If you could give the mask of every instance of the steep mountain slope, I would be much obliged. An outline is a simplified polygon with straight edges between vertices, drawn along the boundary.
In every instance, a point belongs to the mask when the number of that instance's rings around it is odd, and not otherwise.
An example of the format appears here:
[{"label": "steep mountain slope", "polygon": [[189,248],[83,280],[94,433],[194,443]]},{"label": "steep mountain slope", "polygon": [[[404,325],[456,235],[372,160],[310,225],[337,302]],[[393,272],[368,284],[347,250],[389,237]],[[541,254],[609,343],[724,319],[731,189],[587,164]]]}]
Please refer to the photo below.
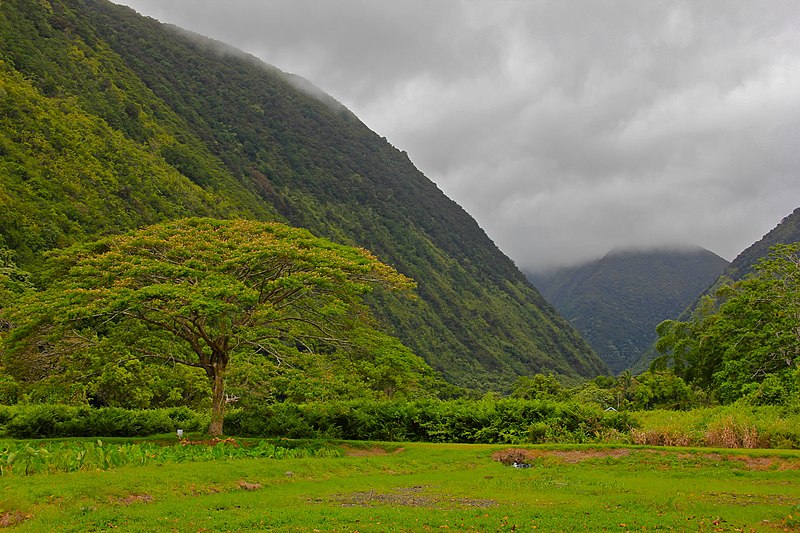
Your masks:
[{"label": "steep mountain slope", "polygon": [[789,244],[800,241],[800,208],[796,208],[793,212],[782,219],[775,228],[771,230],[758,241],[751,245],[742,252],[724,269],[719,278],[704,291],[698,295],[683,311],[679,317],[682,320],[687,320],[703,296],[713,294],[721,285],[724,279],[738,280],[751,273],[758,260],[767,256],[771,247],[777,244]]},{"label": "steep mountain slope", "polygon": [[[796,208],[794,212],[786,217],[774,228],[758,241],[750,246],[741,253],[724,269],[719,277],[703,291],[698,294],[682,311],[676,318],[682,321],[687,321],[703,296],[713,294],[721,285],[724,279],[738,280],[744,277],[753,270],[754,265],[762,258],[767,256],[770,247],[782,243],[787,244],[800,241],[800,208]],[[658,356],[654,342],[642,355],[640,359],[632,367],[635,371],[640,372],[647,370],[652,361]]]},{"label": "steep mountain slope", "polygon": [[758,241],[750,246],[737,256],[725,270],[722,274],[734,280],[741,279],[753,270],[753,266],[762,258],[768,256],[769,248],[777,244],[788,244],[800,241],[800,208],[797,208],[789,215],[782,219],[778,225],[767,233]]},{"label": "steep mountain slope", "polygon": [[343,243],[364,246],[419,283],[419,298],[411,302],[383,293],[374,295],[373,306],[392,332],[453,383],[483,389],[504,389],[519,375],[550,371],[572,376],[594,376],[607,368],[571,326],[547,303],[491,241],[472,218],[415,168],[407,156],[379,137],[342,106],[305,83],[222,44],[162,24],[104,0],[4,0],[0,4],[0,105],[4,106],[0,124],[0,208],[0,245],[14,250],[16,263],[34,271],[43,251],[74,242],[189,214],[283,220]]},{"label": "steep mountain slope", "polygon": [[677,317],[694,298],[711,284],[728,264],[724,259],[704,249],[688,249],[611,252],[601,259],[577,267],[562,269],[544,274],[529,274],[529,278],[542,293],[584,336],[593,348],[615,373],[633,366],[655,340],[655,326],[664,319]]}]

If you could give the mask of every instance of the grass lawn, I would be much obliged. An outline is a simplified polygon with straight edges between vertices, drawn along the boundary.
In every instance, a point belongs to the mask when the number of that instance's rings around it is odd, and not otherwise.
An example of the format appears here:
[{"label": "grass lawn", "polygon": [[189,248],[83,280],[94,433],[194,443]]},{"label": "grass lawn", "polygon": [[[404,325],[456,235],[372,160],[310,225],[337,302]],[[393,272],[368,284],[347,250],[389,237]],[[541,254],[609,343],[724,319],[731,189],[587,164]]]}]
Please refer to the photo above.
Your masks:
[{"label": "grass lawn", "polygon": [[800,452],[620,447],[527,447],[529,468],[512,468],[493,459],[493,453],[509,448],[501,445],[404,444],[362,444],[346,445],[344,457],[289,459],[234,459],[122,467],[110,470],[0,477],[0,524],[14,531],[229,531],[638,531],[778,531],[800,529]]}]

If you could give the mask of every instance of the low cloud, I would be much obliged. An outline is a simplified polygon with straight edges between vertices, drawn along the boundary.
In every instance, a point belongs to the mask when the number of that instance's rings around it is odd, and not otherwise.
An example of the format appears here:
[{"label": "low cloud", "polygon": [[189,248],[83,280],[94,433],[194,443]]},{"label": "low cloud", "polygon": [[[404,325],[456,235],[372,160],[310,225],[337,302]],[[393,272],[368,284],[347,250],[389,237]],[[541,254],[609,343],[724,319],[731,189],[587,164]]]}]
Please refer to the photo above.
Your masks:
[{"label": "low cloud", "polygon": [[232,44],[285,71],[303,76],[343,103],[372,128],[408,154],[421,170],[474,216],[491,237],[520,267],[532,270],[589,260],[624,246],[700,245],[730,259],[763,235],[800,204],[800,152],[797,148],[800,129],[800,13],[794,0],[770,0],[767,4],[740,0],[642,2],[638,0],[561,2],[414,0],[406,2],[279,0],[264,1],[128,0],[124,2],[140,12]]}]

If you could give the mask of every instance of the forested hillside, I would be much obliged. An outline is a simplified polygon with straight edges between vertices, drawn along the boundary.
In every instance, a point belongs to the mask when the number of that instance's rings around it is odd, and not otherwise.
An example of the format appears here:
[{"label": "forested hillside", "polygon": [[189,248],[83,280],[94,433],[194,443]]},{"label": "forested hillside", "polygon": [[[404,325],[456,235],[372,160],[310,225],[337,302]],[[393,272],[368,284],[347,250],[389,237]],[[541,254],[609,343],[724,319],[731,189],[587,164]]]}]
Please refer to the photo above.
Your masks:
[{"label": "forested hillside", "polygon": [[[760,239],[741,252],[722,272],[719,277],[692,301],[682,312],[678,317],[682,320],[687,320],[698,305],[703,297],[713,295],[716,290],[728,280],[737,281],[752,273],[759,260],[766,258],[771,247],[781,244],[791,244],[800,241],[800,208],[798,208],[785,217],[771,230]],[[647,355],[650,359],[656,355],[652,348]],[[638,366],[644,369],[649,363],[649,359]]]},{"label": "forested hillside", "polygon": [[372,296],[372,308],[394,334],[453,383],[484,390],[505,389],[518,376],[549,371],[570,376],[593,376],[608,370],[578,333],[550,306],[464,210],[445,196],[410,160],[333,99],[309,89],[310,85],[221,44],[162,24],[104,0],[3,0],[0,4],[0,245],[10,258],[4,262],[31,272],[34,284],[44,251],[186,215],[285,221],[346,245],[362,246],[418,282],[416,301],[379,291]]},{"label": "forested hillside", "polygon": [[616,374],[632,367],[650,347],[656,338],[655,327],[663,320],[676,317],[701,293],[714,281],[728,264],[724,259],[707,250],[698,248],[639,251],[635,250],[611,252],[601,259],[582,265],[542,274],[529,274],[529,277],[542,293],[584,336],[593,348]]},{"label": "forested hillside", "polygon": [[797,208],[778,223],[778,225],[767,233],[761,239],[750,246],[737,256],[725,270],[722,274],[734,280],[740,279],[752,271],[758,260],[764,258],[768,255],[770,247],[780,244],[789,244],[800,241],[800,208]]}]

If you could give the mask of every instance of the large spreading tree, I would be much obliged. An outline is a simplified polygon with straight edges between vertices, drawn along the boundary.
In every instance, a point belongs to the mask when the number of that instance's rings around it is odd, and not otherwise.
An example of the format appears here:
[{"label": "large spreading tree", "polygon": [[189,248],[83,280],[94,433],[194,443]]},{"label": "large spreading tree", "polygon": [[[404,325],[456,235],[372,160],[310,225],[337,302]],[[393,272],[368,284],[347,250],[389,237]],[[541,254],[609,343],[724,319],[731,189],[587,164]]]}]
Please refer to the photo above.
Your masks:
[{"label": "large spreading tree", "polygon": [[414,282],[379,261],[367,250],[339,245],[303,230],[280,224],[240,220],[194,219],[157,224],[134,232],[55,252],[50,258],[49,284],[45,290],[32,294],[6,310],[6,318],[13,326],[6,339],[5,357],[11,367],[14,360],[25,359],[45,367],[50,372],[99,361],[105,365],[150,358],[201,369],[210,383],[212,394],[212,419],[209,434],[222,435],[225,400],[225,377],[233,355],[243,353],[277,361],[294,352],[312,352],[322,347],[346,345],[348,332],[362,330],[369,317],[361,297],[376,286],[403,291],[413,289]]},{"label": "large spreading tree", "polygon": [[769,255],[757,264],[754,272],[741,280],[724,284],[713,296],[705,297],[689,321],[664,320],[657,328],[658,337],[657,348],[663,355],[653,363],[656,368],[668,367],[685,380],[712,392],[725,404],[743,397],[749,397],[761,403],[784,403],[800,393],[800,369],[800,243],[778,245],[770,249]]}]

